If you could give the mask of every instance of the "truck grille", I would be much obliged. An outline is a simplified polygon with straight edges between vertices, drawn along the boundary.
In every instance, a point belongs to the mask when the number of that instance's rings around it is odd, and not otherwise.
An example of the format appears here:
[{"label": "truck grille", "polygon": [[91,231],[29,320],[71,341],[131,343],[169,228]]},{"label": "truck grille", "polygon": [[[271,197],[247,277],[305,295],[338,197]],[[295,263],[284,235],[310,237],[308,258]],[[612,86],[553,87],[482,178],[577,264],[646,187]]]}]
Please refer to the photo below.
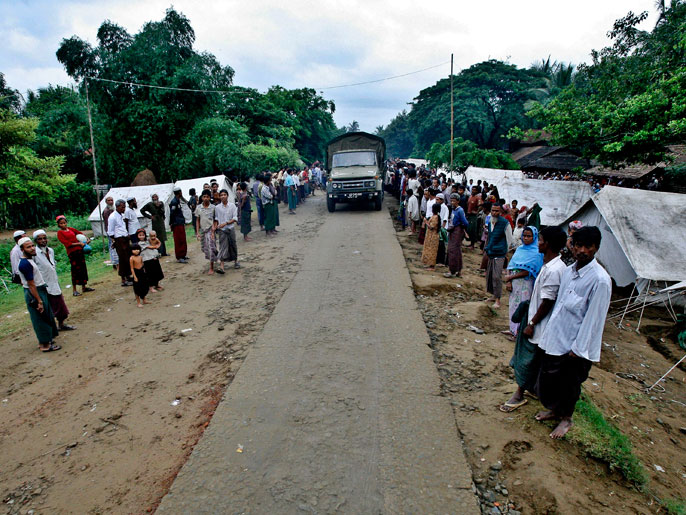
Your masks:
[{"label": "truck grille", "polygon": [[342,187],[344,190],[347,189],[359,189],[364,187],[364,182],[362,181],[354,181],[352,182],[342,182]]}]

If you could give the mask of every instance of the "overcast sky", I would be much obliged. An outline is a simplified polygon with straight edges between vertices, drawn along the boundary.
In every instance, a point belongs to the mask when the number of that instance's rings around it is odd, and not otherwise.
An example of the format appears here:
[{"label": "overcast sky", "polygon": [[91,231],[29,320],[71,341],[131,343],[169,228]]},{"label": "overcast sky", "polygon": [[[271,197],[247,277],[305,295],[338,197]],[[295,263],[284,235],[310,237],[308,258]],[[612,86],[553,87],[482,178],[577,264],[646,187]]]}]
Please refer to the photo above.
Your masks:
[{"label": "overcast sky", "polygon": [[[303,0],[203,1],[175,0],[172,6],[189,18],[196,35],[196,49],[214,54],[222,64],[235,68],[235,84],[265,90],[276,83],[288,88],[309,87],[320,88],[391,77],[447,62],[454,52],[456,71],[490,58],[508,61],[524,68],[550,54],[554,60],[577,63],[588,61],[590,51],[608,45],[606,34],[615,20],[631,10],[637,13],[647,9],[652,14],[641,28],[650,29],[654,23],[654,0],[521,0],[459,1]],[[0,68],[9,86],[24,92],[51,84],[66,85],[72,83],[54,56],[61,40],[75,34],[95,45],[97,28],[107,18],[135,34],[146,21],[161,20],[170,0],[109,0],[100,2],[67,0],[0,0]],[[358,120],[362,130],[373,131],[377,125],[386,125],[422,89],[449,75],[449,63],[437,68],[401,78],[360,86],[321,90],[322,94],[336,103],[335,120],[339,126]]]}]

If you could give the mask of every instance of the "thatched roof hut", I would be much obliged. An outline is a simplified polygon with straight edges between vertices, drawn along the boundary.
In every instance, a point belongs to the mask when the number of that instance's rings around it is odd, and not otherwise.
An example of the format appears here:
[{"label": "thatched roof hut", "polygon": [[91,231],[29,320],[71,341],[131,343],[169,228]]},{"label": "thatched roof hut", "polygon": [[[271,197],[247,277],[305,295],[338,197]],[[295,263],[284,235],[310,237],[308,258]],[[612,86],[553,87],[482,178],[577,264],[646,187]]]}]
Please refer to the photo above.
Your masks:
[{"label": "thatched roof hut", "polygon": [[155,177],[153,172],[146,168],[138,173],[131,184],[131,186],[141,186],[154,185],[158,184]]}]

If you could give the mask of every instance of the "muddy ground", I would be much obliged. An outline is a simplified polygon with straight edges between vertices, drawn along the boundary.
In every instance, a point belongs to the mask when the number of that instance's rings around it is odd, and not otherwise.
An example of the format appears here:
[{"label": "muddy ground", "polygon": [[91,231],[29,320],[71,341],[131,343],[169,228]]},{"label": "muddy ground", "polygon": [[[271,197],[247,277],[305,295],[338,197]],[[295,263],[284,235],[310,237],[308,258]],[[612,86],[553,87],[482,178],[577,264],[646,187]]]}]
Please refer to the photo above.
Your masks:
[{"label": "muddy ground", "polygon": [[4,356],[0,364],[0,493],[6,513],[140,513],[153,511],[209,422],[215,408],[265,322],[299,268],[302,250],[318,229],[326,207],[321,202],[302,205],[294,217],[281,211],[281,234],[269,239],[257,228],[250,243],[238,242],[243,270],[228,267],[226,275],[205,275],[207,265],[196,241],[189,241],[191,264],[178,264],[171,258],[163,258],[165,292],[149,295],[152,304],[137,310],[131,289],[121,287],[115,275],[92,284],[97,291],[78,298],[66,297],[77,330],[59,335],[62,351],[42,355],[29,328],[0,341]]},{"label": "muddy ground", "polygon": [[[535,399],[512,413],[503,413],[497,408],[509,398],[516,386],[509,362],[515,344],[500,332],[508,328],[506,294],[501,310],[493,311],[486,302],[485,280],[479,273],[481,251],[464,250],[464,277],[447,279],[442,275],[447,269],[439,267],[433,273],[422,269],[421,247],[410,233],[401,231],[396,220],[397,236],[403,250],[422,312],[432,340],[434,359],[442,380],[443,394],[451,398],[457,425],[464,439],[465,450],[473,472],[473,479],[482,497],[482,507],[487,513],[511,510],[529,513],[655,513],[661,510],[659,499],[686,497],[686,375],[683,369],[675,369],[663,385],[664,391],[658,388],[647,394],[642,391],[645,384],[651,385],[685,353],[668,337],[672,324],[665,310],[648,310],[639,335],[633,330],[619,330],[608,321],[605,329],[601,363],[593,367],[584,388],[598,407],[631,441],[650,478],[646,492],[637,491],[617,471],[611,472],[607,464],[585,456],[580,447],[568,441],[554,441],[548,436],[554,424],[536,422],[533,417],[542,408]],[[636,328],[637,316],[631,315],[627,322]],[[391,215],[397,212],[397,205],[389,201]],[[480,335],[467,328],[471,325],[483,331]]]}]

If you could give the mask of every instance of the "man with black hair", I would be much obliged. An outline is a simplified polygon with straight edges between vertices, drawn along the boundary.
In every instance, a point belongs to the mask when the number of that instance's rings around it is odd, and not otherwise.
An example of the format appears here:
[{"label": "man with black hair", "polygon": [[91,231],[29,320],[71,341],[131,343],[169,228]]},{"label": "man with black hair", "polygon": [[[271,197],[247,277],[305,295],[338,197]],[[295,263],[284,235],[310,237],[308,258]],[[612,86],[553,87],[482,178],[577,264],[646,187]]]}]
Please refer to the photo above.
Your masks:
[{"label": "man with black hair", "polygon": [[542,404],[549,410],[540,412],[536,416],[537,420],[561,419],[550,435],[553,439],[561,439],[573,425],[572,416],[581,392],[581,384],[587,379],[592,363],[600,360],[603,330],[610,301],[612,287],[610,277],[595,258],[601,242],[601,232],[596,226],[586,226],[572,234],[572,244],[576,262],[564,270],[557,299],[539,346],[543,352],[537,384],[537,392]]},{"label": "man with black hair", "polygon": [[516,381],[518,386],[516,391],[507,402],[500,406],[500,410],[504,412],[511,412],[529,402],[524,397],[525,390],[534,393],[540,365],[541,353],[538,345],[550,317],[550,313],[556,301],[562,276],[566,268],[560,257],[560,252],[566,241],[566,235],[560,227],[550,225],[539,232],[538,249],[543,255],[543,265],[535,281],[530,301],[522,302],[513,315],[513,323],[519,321],[523,330],[518,332],[514,351],[510,364],[514,371]]}]

